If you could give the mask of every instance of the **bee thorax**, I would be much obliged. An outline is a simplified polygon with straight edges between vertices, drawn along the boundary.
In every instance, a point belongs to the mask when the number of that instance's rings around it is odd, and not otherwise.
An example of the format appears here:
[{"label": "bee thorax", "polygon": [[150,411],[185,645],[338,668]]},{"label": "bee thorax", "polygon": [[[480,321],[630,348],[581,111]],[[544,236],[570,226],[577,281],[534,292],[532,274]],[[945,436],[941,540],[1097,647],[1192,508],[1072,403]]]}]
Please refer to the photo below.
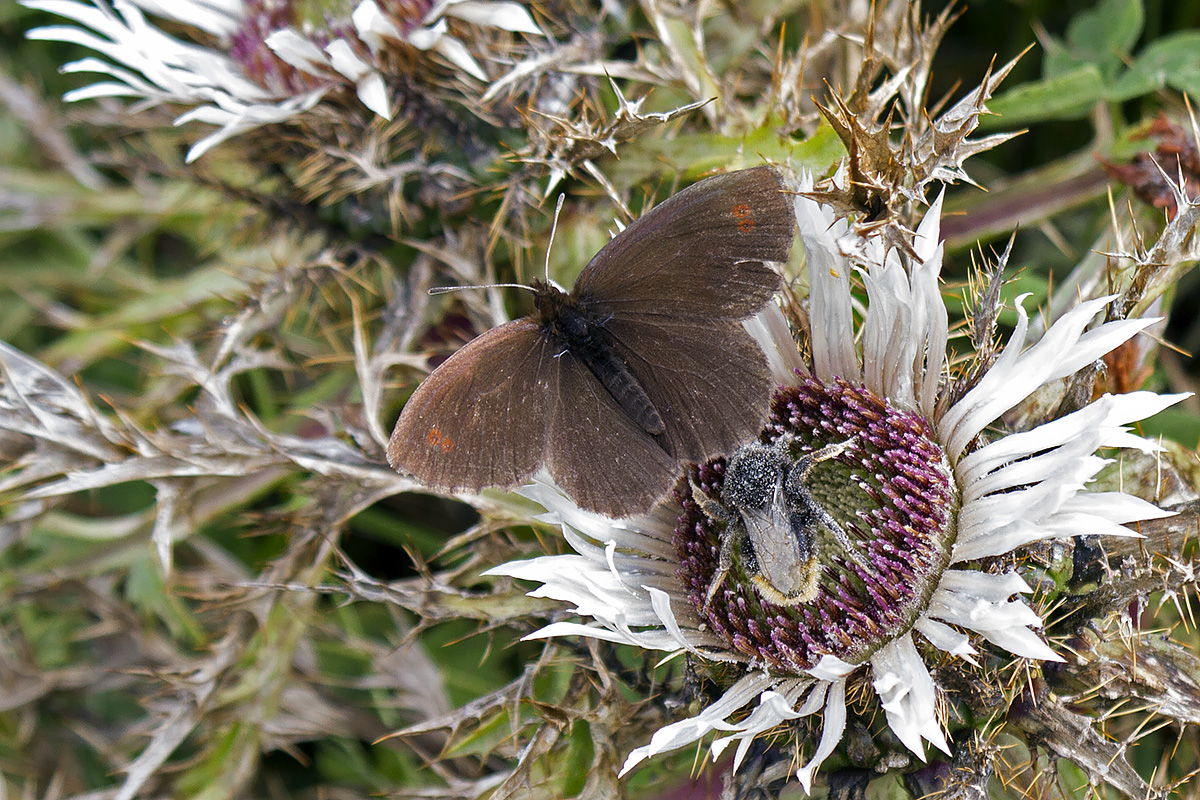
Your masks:
[{"label": "bee thorax", "polygon": [[765,509],[783,482],[787,465],[785,454],[778,448],[755,442],[742,447],[731,457],[726,472],[722,495],[726,502],[733,507],[744,509]]}]

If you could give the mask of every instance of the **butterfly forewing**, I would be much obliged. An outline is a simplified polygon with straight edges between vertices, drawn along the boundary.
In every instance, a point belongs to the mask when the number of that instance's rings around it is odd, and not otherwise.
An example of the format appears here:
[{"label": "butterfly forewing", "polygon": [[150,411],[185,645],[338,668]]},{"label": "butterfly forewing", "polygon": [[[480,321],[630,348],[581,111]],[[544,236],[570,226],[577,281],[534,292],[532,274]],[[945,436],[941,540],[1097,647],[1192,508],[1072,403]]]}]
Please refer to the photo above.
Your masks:
[{"label": "butterfly forewing", "polygon": [[676,194],[636,220],[610,242],[582,270],[573,293],[583,301],[616,314],[647,314],[705,318],[743,319],[761,308],[778,288],[780,277],[761,261],[787,261],[795,227],[791,199],[776,172],[767,166],[710,177]]},{"label": "butterfly forewing", "polygon": [[519,319],[491,330],[474,339],[443,363],[421,384],[405,406],[390,439],[387,455],[392,468],[410,473],[424,484],[437,488],[477,490],[486,486],[513,486],[532,475],[544,460],[549,426],[559,394],[559,363],[554,346],[531,319]]}]

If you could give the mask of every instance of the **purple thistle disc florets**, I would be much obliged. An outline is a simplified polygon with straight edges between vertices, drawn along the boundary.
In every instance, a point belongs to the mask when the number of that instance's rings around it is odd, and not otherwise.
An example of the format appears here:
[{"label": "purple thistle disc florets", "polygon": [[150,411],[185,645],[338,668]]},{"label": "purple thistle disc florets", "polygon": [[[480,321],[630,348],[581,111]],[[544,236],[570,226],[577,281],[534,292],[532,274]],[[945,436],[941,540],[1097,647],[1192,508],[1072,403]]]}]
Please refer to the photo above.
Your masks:
[{"label": "purple thistle disc florets", "polygon": [[432,0],[383,0],[379,4],[380,8],[389,16],[399,29],[407,33],[421,23],[431,10],[435,4]]},{"label": "purple thistle disc florets", "polygon": [[[244,73],[268,91],[291,94],[312,90],[329,84],[330,82],[296,68],[279,57],[266,43],[267,38],[278,30],[298,27],[300,16],[295,0],[247,0],[241,25],[231,38],[229,54],[241,67]],[[308,37],[319,47],[327,43],[328,36],[310,33]]]},{"label": "purple thistle disc florets", "polygon": [[[679,575],[690,601],[699,608],[709,627],[736,651],[771,669],[797,674],[815,665],[825,653],[855,664],[909,628],[924,609],[949,558],[957,500],[948,464],[928,422],[918,414],[898,409],[865,388],[839,379],[826,384],[805,377],[799,386],[780,388],[773,399],[771,417],[760,439],[765,444],[790,436],[796,457],[847,441],[851,444],[832,458],[816,464],[805,481],[810,496],[839,523],[859,552],[855,560],[819,533],[817,589],[811,601],[777,606],[757,589],[736,554],[733,568],[705,605],[718,564],[723,524],[706,516],[684,485],[675,493],[682,510],[673,538],[680,561]],[[723,456],[698,466],[693,476],[697,487],[712,499],[721,503],[727,460]]]}]

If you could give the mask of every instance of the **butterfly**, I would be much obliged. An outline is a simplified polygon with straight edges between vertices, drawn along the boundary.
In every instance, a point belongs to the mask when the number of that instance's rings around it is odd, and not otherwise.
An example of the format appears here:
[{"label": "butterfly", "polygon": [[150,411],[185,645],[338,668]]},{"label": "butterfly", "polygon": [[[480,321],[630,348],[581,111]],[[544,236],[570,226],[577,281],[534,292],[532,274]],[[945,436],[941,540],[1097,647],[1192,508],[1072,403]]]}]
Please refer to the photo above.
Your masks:
[{"label": "butterfly", "polygon": [[781,278],[767,263],[788,260],[795,225],[790,196],[776,170],[764,166],[709,177],[677,193],[637,219],[605,245],[581,271],[570,293],[542,280],[532,282],[535,312],[487,331],[465,345],[429,375],[404,406],[386,450],[390,465],[428,486],[448,491],[517,486],[543,468],[579,507],[617,519],[646,511],[674,485],[684,464],[728,452],[756,435],[765,421],[773,385],[765,355],[740,323],[769,304]]}]

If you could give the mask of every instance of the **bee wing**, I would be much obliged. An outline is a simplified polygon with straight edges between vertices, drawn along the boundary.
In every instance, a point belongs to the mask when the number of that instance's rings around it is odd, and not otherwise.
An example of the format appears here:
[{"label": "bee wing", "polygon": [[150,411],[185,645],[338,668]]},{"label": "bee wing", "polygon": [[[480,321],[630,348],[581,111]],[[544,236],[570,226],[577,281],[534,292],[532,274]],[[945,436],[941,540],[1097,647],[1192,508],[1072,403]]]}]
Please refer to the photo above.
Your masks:
[{"label": "bee wing", "polygon": [[747,533],[753,547],[760,573],[774,587],[786,597],[802,593],[805,585],[806,565],[811,555],[811,547],[803,546],[794,532],[790,523],[788,506],[780,482],[776,487],[770,503],[765,510],[742,511]]}]

